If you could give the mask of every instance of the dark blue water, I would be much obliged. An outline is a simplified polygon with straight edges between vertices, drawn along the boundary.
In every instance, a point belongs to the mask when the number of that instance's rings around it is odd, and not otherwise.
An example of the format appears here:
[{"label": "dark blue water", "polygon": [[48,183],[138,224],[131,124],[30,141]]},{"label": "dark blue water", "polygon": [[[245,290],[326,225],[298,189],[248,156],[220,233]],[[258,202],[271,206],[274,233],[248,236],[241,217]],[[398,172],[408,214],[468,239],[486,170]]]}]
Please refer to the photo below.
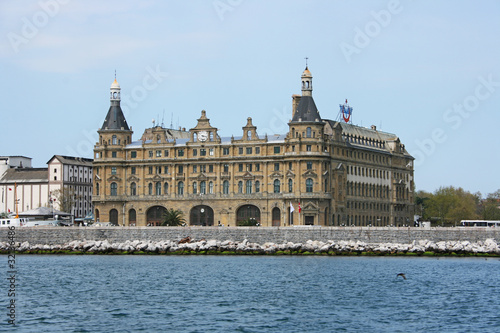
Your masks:
[{"label": "dark blue water", "polygon": [[[24,332],[294,332],[500,332],[500,260],[496,258],[483,259],[447,258],[332,257],[198,256],[26,256],[17,256],[18,271],[16,319],[18,323],[16,331]],[[0,330],[13,330],[7,323],[7,281],[2,283],[2,304]],[[0,256],[1,280],[6,281],[7,257]],[[395,276],[404,271],[408,280]]]}]

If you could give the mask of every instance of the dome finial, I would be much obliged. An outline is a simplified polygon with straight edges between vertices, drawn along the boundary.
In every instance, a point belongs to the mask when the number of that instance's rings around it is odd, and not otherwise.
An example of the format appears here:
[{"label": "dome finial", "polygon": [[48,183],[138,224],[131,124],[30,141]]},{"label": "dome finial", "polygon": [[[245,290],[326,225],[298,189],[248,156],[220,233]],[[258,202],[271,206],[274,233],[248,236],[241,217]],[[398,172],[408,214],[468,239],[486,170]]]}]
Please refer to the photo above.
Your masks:
[{"label": "dome finial", "polygon": [[306,60],[306,70],[308,68],[308,64],[307,60],[308,62],[308,57],[303,58]]}]

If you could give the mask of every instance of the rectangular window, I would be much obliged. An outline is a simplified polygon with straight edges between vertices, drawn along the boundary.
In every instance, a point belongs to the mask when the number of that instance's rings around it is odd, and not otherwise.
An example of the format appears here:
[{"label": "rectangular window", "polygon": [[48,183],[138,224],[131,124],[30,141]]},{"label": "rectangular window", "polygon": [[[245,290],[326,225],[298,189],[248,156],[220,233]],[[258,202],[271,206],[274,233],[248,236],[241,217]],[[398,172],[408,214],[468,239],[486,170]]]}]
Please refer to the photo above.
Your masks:
[{"label": "rectangular window", "polygon": [[306,147],[306,151],[311,151],[311,145],[307,145]]},{"label": "rectangular window", "polygon": [[247,147],[246,149],[246,153],[247,155],[251,155],[252,153],[252,147]]},{"label": "rectangular window", "polygon": [[162,150],[157,150],[156,153],[156,157],[161,157],[162,156],[161,151]]},{"label": "rectangular window", "polygon": [[289,162],[288,168],[290,169],[288,170],[292,170],[292,162]]},{"label": "rectangular window", "polygon": [[183,174],[183,166],[181,165],[179,166],[178,167],[178,172],[179,174]]},{"label": "rectangular window", "polygon": [[136,167],[131,167],[131,174],[134,174],[135,176],[136,172]]},{"label": "rectangular window", "polygon": [[169,156],[169,150],[165,150],[164,152],[164,156],[167,157]]},{"label": "rectangular window", "polygon": [[161,166],[156,166],[155,168],[156,174],[161,174],[162,168]]},{"label": "rectangular window", "polygon": [[179,149],[178,152],[178,156],[180,157],[184,156],[184,149]]},{"label": "rectangular window", "polygon": [[260,171],[260,164],[258,163],[256,164],[255,165],[255,171]]},{"label": "rectangular window", "polygon": [[193,149],[193,156],[197,156],[197,149]]},{"label": "rectangular window", "polygon": [[149,152],[149,157],[152,158],[153,156],[153,152],[151,149]]},{"label": "rectangular window", "polygon": [[206,149],[202,148],[204,149],[200,149],[200,156],[206,156]]},{"label": "rectangular window", "polygon": [[153,174],[153,167],[151,166],[148,167],[148,172],[149,174]]},{"label": "rectangular window", "polygon": [[274,148],[274,152],[275,154],[279,154],[280,152],[280,146],[275,146]]},{"label": "rectangular window", "polygon": [[255,154],[260,154],[260,147],[255,147]]},{"label": "rectangular window", "polygon": [[214,172],[213,169],[213,165],[209,165],[209,173],[213,173]]},{"label": "rectangular window", "polygon": [[223,166],[224,170],[223,168],[224,171],[223,172],[227,173],[228,172],[229,166],[228,164],[224,164],[224,168]]},{"label": "rectangular window", "polygon": [[223,148],[223,155],[229,155],[229,148]]},{"label": "rectangular window", "polygon": [[132,151],[131,154],[131,158],[136,158],[137,156],[137,152],[136,151]]},{"label": "rectangular window", "polygon": [[200,172],[205,173],[206,171],[206,165],[200,165]]},{"label": "rectangular window", "polygon": [[193,173],[197,173],[197,165],[193,165]]},{"label": "rectangular window", "polygon": [[112,158],[116,158],[117,156],[117,152],[113,151],[112,154]]},{"label": "rectangular window", "polygon": [[239,164],[238,167],[239,172],[242,172],[243,170],[243,164]]},{"label": "rectangular window", "polygon": [[112,175],[116,175],[117,173],[117,168],[116,167],[112,167],[111,169],[111,173]]},{"label": "rectangular window", "polygon": [[211,148],[209,150],[209,156],[214,156],[214,150],[215,149]]},{"label": "rectangular window", "polygon": [[274,163],[274,169],[275,171],[279,171],[279,168],[280,164],[278,163]]},{"label": "rectangular window", "polygon": [[243,149],[241,146],[238,150],[240,155],[244,154],[243,153]]},{"label": "rectangular window", "polygon": [[169,167],[167,166],[165,166],[164,169],[164,173],[167,174],[168,174]]},{"label": "rectangular window", "polygon": [[251,172],[252,170],[252,164],[247,164],[247,171]]}]

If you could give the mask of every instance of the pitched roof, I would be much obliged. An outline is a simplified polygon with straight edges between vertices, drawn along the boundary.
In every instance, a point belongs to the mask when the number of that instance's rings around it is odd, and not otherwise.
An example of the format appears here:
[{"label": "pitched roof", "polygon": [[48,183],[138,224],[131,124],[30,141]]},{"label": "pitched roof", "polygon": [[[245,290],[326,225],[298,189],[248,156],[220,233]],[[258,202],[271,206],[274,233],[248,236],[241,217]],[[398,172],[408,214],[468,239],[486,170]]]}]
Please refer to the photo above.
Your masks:
[{"label": "pitched roof", "polygon": [[15,182],[18,183],[38,183],[43,182],[48,183],[48,168],[14,168],[6,170],[5,172],[0,180],[0,183],[8,183],[10,184]]},{"label": "pitched roof", "polygon": [[322,121],[312,96],[302,96],[296,111],[293,117],[292,122],[298,122],[300,117],[302,122],[320,122]]},{"label": "pitched roof", "polygon": [[119,102],[112,102],[104,122],[100,130],[125,130],[129,131],[130,130],[123,113],[121,108]]},{"label": "pitched roof", "polygon": [[48,164],[55,158],[59,160],[62,163],[68,165],[74,165],[87,166],[91,167],[92,165],[93,160],[88,158],[59,155],[55,155],[46,163]]}]

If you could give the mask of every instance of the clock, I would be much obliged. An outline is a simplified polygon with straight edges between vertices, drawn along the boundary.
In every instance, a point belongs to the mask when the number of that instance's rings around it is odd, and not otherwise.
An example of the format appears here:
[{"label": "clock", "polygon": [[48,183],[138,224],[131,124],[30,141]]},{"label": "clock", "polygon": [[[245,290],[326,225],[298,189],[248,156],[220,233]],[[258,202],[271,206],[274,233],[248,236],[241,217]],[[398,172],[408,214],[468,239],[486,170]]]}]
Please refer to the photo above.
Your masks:
[{"label": "clock", "polygon": [[208,138],[208,132],[206,131],[200,131],[198,134],[198,140],[203,142],[207,140]]}]

